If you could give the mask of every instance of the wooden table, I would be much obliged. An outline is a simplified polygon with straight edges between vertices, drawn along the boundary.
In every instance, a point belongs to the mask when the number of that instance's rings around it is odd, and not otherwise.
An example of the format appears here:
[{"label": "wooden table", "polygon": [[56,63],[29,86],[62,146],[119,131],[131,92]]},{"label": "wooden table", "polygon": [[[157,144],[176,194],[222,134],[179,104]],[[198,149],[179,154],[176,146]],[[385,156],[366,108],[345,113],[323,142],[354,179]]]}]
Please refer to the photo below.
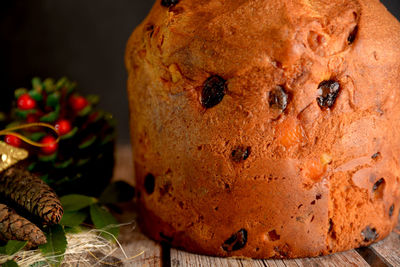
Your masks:
[{"label": "wooden table", "polygon": [[[183,267],[187,266],[191,267],[204,266],[239,267],[291,267],[314,266],[335,266],[339,267],[352,266],[371,266],[375,267],[386,266],[400,267],[400,225],[385,240],[366,248],[362,248],[323,257],[288,260],[259,260],[229,259],[203,256],[189,253],[169,247],[166,245],[161,245],[145,237],[137,228],[131,225],[124,227],[121,231],[120,239],[128,257],[140,254],[140,255],[124,263],[124,266],[132,266]],[[115,171],[115,179],[125,180],[131,183],[133,182],[126,179],[133,177],[131,154],[130,148],[126,146],[120,146],[117,151],[117,161]],[[133,210],[128,210],[120,217],[124,221],[131,221],[135,219],[135,214]],[[121,251],[117,251],[113,256],[123,259],[125,257]]]}]

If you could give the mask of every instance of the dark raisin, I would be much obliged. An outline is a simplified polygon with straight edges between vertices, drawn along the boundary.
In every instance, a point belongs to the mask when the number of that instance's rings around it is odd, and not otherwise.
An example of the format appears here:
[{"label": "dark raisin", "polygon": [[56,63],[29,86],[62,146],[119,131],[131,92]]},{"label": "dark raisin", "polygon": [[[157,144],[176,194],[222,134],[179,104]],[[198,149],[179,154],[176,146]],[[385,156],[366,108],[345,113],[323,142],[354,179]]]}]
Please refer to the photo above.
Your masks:
[{"label": "dark raisin", "polygon": [[379,234],[377,233],[375,228],[373,228],[371,229],[368,225],[361,233],[364,238],[364,242],[370,242],[376,240],[379,236]]},{"label": "dark raisin", "polygon": [[145,178],[144,185],[146,191],[149,195],[153,193],[155,188],[155,178],[153,174],[149,173],[150,174],[147,174]]},{"label": "dark raisin", "polygon": [[274,257],[277,258],[287,258],[291,250],[288,244],[286,242],[283,246],[275,247],[274,246],[274,251],[278,254]]},{"label": "dark raisin", "polygon": [[392,204],[389,209],[389,217],[392,217],[394,210],[394,204]]},{"label": "dark raisin", "polygon": [[150,32],[150,37],[151,37],[154,31],[154,27],[155,28],[153,24],[148,24],[145,29],[146,29],[147,32]]},{"label": "dark raisin", "polygon": [[331,108],[333,106],[340,91],[340,84],[337,82],[332,80],[328,80],[320,83],[318,87],[318,93],[317,102],[319,106],[323,109],[327,108]]},{"label": "dark raisin", "polygon": [[375,182],[375,184],[373,186],[372,190],[376,198],[381,198],[383,197],[383,193],[385,186],[386,183],[384,178],[382,178]]},{"label": "dark raisin", "polygon": [[378,152],[374,154],[370,157],[373,159],[378,159],[380,156],[381,155],[380,152]]},{"label": "dark raisin", "polygon": [[180,0],[161,0],[161,5],[166,7],[170,7],[175,5],[179,3]]},{"label": "dark raisin", "polygon": [[247,231],[244,229],[240,229],[237,233],[233,234],[230,238],[226,240],[222,246],[223,250],[230,252],[238,250],[242,248],[246,245],[247,241]]},{"label": "dark raisin", "polygon": [[154,27],[150,32],[150,38],[152,38],[154,33]]},{"label": "dark raisin", "polygon": [[281,86],[277,86],[276,88],[269,93],[269,97],[268,102],[269,100],[269,105],[271,108],[278,109],[282,111],[283,111],[287,108],[289,96],[285,91],[283,87]]},{"label": "dark raisin", "polygon": [[160,195],[163,196],[168,193],[169,193],[172,188],[172,185],[170,181],[168,181],[159,189],[160,191]]},{"label": "dark raisin", "polygon": [[373,189],[374,192],[386,181],[382,178],[380,179],[374,184]]},{"label": "dark raisin", "polygon": [[220,103],[223,99],[225,95],[226,89],[226,80],[225,80],[219,76],[215,75],[210,77],[204,82],[202,93],[202,97],[201,102],[203,106],[204,107],[208,109],[213,107]]},{"label": "dark raisin", "polygon": [[331,238],[335,240],[336,240],[337,236],[336,237],[336,232],[335,231],[331,231],[330,234]]},{"label": "dark raisin", "polygon": [[349,35],[347,40],[349,45],[353,44],[357,36],[358,30],[358,26],[355,26],[355,28],[353,30]]},{"label": "dark raisin", "polygon": [[322,195],[318,193],[316,196],[317,201],[318,200],[322,198]]},{"label": "dark raisin", "polygon": [[329,225],[328,232],[331,232],[333,229],[333,223],[332,219],[329,219]]},{"label": "dark raisin", "polygon": [[235,162],[240,162],[245,160],[249,157],[251,152],[251,148],[249,147],[245,148],[241,146],[238,147],[232,151],[232,160]]},{"label": "dark raisin", "polygon": [[280,239],[280,235],[277,234],[276,230],[273,230],[268,232],[269,238],[271,241],[276,241]]},{"label": "dark raisin", "polygon": [[161,238],[165,241],[170,242],[168,243],[172,243],[173,239],[173,237],[168,236],[161,232],[159,234]]}]

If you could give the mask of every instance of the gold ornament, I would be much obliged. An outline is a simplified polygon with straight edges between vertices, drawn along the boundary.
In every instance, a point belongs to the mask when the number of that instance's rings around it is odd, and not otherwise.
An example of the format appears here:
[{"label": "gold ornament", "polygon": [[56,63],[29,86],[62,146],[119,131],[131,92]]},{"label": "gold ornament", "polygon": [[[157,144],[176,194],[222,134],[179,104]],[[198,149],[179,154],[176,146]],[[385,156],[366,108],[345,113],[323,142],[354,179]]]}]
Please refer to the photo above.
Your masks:
[{"label": "gold ornament", "polygon": [[[27,150],[11,146],[4,142],[0,142],[0,172],[1,172],[7,169],[11,166],[25,159],[29,156],[29,152]],[[44,147],[50,144],[42,144],[31,140],[24,136],[14,131],[35,127],[43,127],[48,128],[54,131],[57,136],[55,143],[59,143],[60,137],[55,127],[46,123],[38,123],[32,123],[24,124],[4,129],[5,130],[0,130],[0,136],[5,135],[12,135],[33,146],[38,147]]]},{"label": "gold ornament", "polygon": [[7,169],[11,166],[27,158],[29,154],[27,150],[19,148],[14,147],[5,143],[5,142],[0,141],[0,172],[1,172]]}]

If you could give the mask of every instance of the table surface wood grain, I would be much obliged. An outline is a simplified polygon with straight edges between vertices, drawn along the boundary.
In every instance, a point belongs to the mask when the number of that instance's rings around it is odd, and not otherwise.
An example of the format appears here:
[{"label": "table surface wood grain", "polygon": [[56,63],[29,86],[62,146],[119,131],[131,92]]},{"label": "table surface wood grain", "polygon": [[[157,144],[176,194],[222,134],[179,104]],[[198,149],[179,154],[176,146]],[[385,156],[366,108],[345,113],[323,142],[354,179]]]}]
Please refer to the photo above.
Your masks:
[{"label": "table surface wood grain", "polygon": [[[369,247],[357,249],[322,257],[287,260],[254,260],[211,257],[193,254],[156,243],[142,234],[135,224],[131,224],[121,229],[120,241],[125,251],[126,256],[119,250],[115,252],[113,256],[123,259],[129,258],[123,262],[123,266],[130,266],[137,267],[141,266],[156,267],[195,267],[200,266],[204,267],[209,266],[234,267],[294,267],[323,266],[336,267],[355,266],[359,267],[368,266],[379,267],[383,266],[400,267],[400,225],[384,240]],[[116,154],[116,163],[114,179],[127,181],[129,183],[133,184],[132,180],[133,175],[131,151],[129,146],[118,146]],[[123,222],[130,222],[135,221],[136,215],[132,206],[127,204],[120,218]]]}]

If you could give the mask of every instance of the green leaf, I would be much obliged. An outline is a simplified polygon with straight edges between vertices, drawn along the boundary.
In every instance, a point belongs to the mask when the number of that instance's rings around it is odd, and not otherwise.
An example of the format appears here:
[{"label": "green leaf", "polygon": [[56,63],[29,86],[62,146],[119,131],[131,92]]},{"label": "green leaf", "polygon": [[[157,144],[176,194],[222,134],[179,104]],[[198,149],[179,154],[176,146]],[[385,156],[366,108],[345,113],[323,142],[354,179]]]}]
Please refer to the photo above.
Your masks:
[{"label": "green leaf", "polygon": [[8,261],[2,264],[1,266],[4,267],[18,267],[18,264],[13,260],[8,260]]},{"label": "green leaf", "polygon": [[87,228],[80,226],[75,226],[73,227],[65,227],[65,231],[66,233],[70,233],[74,234],[81,233],[82,231],[87,229]]},{"label": "green leaf", "polygon": [[112,214],[103,207],[97,204],[95,204],[90,206],[90,214],[92,221],[97,229],[101,229],[107,232],[108,233],[102,233],[101,235],[106,238],[112,240],[114,240],[114,238],[117,238],[119,233],[119,229],[118,222]]},{"label": "green leaf", "polygon": [[46,229],[45,234],[47,239],[47,243],[39,246],[40,252],[46,257],[50,257],[47,262],[52,266],[59,266],[64,258],[63,254],[65,253],[67,246],[67,241],[63,227],[60,225],[55,225]]},{"label": "green leaf", "polygon": [[117,203],[131,201],[134,196],[135,191],[133,187],[127,183],[122,181],[118,181],[111,184],[109,184],[99,198],[99,203],[109,204],[113,204]]},{"label": "green leaf", "polygon": [[78,226],[84,222],[87,217],[87,215],[85,212],[79,211],[72,211],[68,212],[65,212],[60,222],[60,224],[65,226],[72,227]]},{"label": "green leaf", "polygon": [[75,88],[76,88],[77,84],[74,82],[70,82],[72,81],[67,80],[63,88],[65,91],[67,96],[68,96],[73,93]]},{"label": "green leaf", "polygon": [[59,104],[60,94],[57,90],[57,92],[52,93],[48,95],[46,102],[46,105],[51,107],[56,108]]},{"label": "green leaf", "polygon": [[20,89],[16,89],[14,92],[15,98],[17,99],[22,95],[28,92],[29,91],[25,88],[18,88]]},{"label": "green leaf", "polygon": [[71,158],[67,160],[66,161],[54,164],[54,167],[58,169],[62,169],[66,168],[72,164],[73,162],[73,158]]},{"label": "green leaf", "polygon": [[89,161],[90,163],[91,158],[82,158],[84,159],[80,159],[76,164],[77,167],[80,167],[88,163]]},{"label": "green leaf", "polygon": [[39,155],[38,157],[39,161],[44,162],[54,162],[56,160],[57,156],[57,152],[55,153],[54,153],[50,155]]},{"label": "green leaf", "polygon": [[91,113],[92,109],[92,106],[90,105],[88,105],[78,113],[78,116],[84,117]]},{"label": "green leaf", "polygon": [[42,132],[37,132],[35,133],[34,133],[30,135],[30,139],[37,142],[37,141],[41,140],[45,135],[46,137],[46,133]]},{"label": "green leaf", "polygon": [[72,195],[66,195],[60,198],[63,207],[65,212],[72,211],[77,211],[87,207],[98,202],[96,198],[82,195],[74,194],[70,194]]},{"label": "green leaf", "polygon": [[41,79],[37,77],[34,77],[32,80],[32,85],[33,89],[39,93],[41,93],[42,89],[42,86]]},{"label": "green leaf", "polygon": [[64,177],[59,179],[58,179],[55,181],[54,182],[55,185],[60,185],[66,182],[68,182],[72,180],[67,176]]},{"label": "green leaf", "polygon": [[9,240],[6,245],[5,248],[5,254],[8,255],[12,256],[13,255],[24,248],[26,246],[27,242],[28,241],[21,241],[13,240]]},{"label": "green leaf", "polygon": [[12,128],[17,126],[21,125],[21,122],[17,121],[14,121],[6,125],[6,129]]},{"label": "green leaf", "polygon": [[78,131],[78,127],[74,127],[70,132],[62,136],[61,135],[61,140],[69,139],[75,136],[75,135]]},{"label": "green leaf", "polygon": [[28,165],[27,170],[31,172],[34,170],[37,164],[37,162],[32,162],[32,163]]},{"label": "green leaf", "polygon": [[0,254],[12,256],[13,255],[25,247],[28,242],[29,241],[21,241],[13,240],[9,240],[5,246],[0,247]]},{"label": "green leaf", "polygon": [[49,93],[50,93],[54,91],[55,89],[54,80],[50,78],[48,78],[43,82],[44,88],[48,94]]},{"label": "green leaf", "polygon": [[62,77],[62,78],[58,80],[55,87],[56,87],[56,90],[58,90],[65,86],[66,86],[67,82],[68,84],[68,79],[66,77]]},{"label": "green leaf", "polygon": [[31,90],[29,93],[30,96],[36,101],[41,101],[43,98],[42,94],[39,92],[35,90]]},{"label": "green leaf", "polygon": [[95,105],[99,103],[100,99],[101,98],[97,95],[87,95],[86,98],[90,104],[91,103],[93,105]]},{"label": "green leaf", "polygon": [[37,113],[37,110],[35,109],[26,110],[22,110],[17,108],[15,111],[15,115],[20,118],[22,119],[26,119],[29,114],[33,114]]},{"label": "green leaf", "polygon": [[9,240],[5,246],[0,247],[0,254],[12,256],[13,255],[24,248],[26,246],[27,242],[28,241],[21,241],[13,240]]},{"label": "green leaf", "polygon": [[49,184],[50,182],[49,178],[49,174],[47,173],[48,174],[44,174],[40,176],[41,180],[42,180],[46,183]]},{"label": "green leaf", "polygon": [[82,149],[86,148],[92,145],[97,139],[98,138],[94,135],[86,139],[80,144],[79,144],[78,148],[81,149]]},{"label": "green leaf", "polygon": [[104,137],[105,138],[101,141],[101,145],[105,145],[115,140],[116,136],[116,134],[114,133],[112,133],[108,135]]},{"label": "green leaf", "polygon": [[59,115],[59,109],[56,110],[48,113],[42,117],[40,119],[41,122],[51,123],[56,121],[58,119]]}]

